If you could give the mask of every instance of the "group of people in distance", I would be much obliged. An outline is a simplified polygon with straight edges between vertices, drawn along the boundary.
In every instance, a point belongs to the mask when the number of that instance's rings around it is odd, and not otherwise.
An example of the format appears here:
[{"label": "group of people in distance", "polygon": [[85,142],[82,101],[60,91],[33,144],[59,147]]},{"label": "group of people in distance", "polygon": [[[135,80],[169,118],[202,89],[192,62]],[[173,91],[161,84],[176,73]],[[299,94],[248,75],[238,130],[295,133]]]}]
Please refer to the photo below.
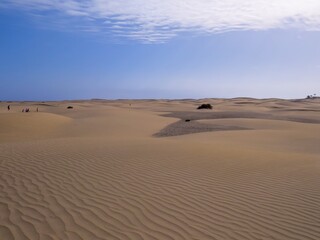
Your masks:
[{"label": "group of people in distance", "polygon": [[[30,109],[28,108],[24,108],[23,107],[22,112],[30,112]],[[11,107],[9,104],[7,107],[8,111],[12,110],[11,109]],[[37,106],[36,111],[37,113],[39,110]]]}]

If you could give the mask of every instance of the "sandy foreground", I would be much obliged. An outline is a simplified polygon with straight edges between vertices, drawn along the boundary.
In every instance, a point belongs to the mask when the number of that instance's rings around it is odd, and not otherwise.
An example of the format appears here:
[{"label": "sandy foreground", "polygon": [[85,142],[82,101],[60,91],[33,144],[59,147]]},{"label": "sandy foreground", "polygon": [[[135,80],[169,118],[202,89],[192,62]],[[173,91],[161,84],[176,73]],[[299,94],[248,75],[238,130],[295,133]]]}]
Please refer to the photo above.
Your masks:
[{"label": "sandy foreground", "polygon": [[[163,100],[109,101],[99,100],[63,102],[0,102],[0,240],[16,239],[84,239],[88,240],[103,239],[224,239],[245,240],[256,239],[291,240],[320,239],[320,99],[294,100],[237,98],[228,100],[220,99],[168,101]],[[195,110],[200,103],[212,103],[214,110]],[[21,113],[22,108],[30,108],[30,113]],[[12,110],[6,110],[9,103]]]}]

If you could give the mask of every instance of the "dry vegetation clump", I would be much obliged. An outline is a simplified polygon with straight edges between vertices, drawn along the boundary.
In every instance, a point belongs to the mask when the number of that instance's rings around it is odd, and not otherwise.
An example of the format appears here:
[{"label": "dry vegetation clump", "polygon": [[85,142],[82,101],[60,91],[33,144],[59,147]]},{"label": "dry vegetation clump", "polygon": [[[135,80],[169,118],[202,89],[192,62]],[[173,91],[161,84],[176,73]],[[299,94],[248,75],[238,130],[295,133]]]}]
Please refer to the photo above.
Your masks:
[{"label": "dry vegetation clump", "polygon": [[200,105],[197,109],[212,109],[212,105],[210,104],[204,104]]}]

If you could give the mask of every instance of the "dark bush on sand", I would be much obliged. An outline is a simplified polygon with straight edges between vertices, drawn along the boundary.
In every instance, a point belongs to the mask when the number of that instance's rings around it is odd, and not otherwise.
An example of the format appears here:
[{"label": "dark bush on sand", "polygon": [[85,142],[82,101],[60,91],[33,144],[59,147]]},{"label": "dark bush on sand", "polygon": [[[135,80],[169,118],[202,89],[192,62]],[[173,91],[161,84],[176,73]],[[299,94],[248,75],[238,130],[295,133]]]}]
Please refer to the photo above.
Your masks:
[{"label": "dark bush on sand", "polygon": [[200,105],[197,109],[212,109],[212,108],[211,104],[204,104]]},{"label": "dark bush on sand", "polygon": [[68,106],[67,109],[73,109],[73,106]]}]

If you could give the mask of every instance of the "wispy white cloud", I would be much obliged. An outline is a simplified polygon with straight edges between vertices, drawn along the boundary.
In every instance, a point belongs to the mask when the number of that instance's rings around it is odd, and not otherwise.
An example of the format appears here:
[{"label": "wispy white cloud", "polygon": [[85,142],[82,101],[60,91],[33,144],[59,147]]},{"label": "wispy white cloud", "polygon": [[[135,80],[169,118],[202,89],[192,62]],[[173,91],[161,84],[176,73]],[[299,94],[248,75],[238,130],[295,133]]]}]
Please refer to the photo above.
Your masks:
[{"label": "wispy white cloud", "polygon": [[0,7],[15,8],[34,13],[40,14],[45,17],[52,19],[52,15],[58,14],[59,18],[73,19],[71,24],[84,24],[87,32],[90,25],[94,30],[98,29],[102,32],[107,32],[114,35],[141,41],[146,42],[161,42],[166,41],[182,32],[189,32],[189,31],[208,34],[236,30],[261,30],[279,28],[297,28],[316,31],[320,30],[320,0],[85,0],[81,1],[77,0],[1,0]]}]

